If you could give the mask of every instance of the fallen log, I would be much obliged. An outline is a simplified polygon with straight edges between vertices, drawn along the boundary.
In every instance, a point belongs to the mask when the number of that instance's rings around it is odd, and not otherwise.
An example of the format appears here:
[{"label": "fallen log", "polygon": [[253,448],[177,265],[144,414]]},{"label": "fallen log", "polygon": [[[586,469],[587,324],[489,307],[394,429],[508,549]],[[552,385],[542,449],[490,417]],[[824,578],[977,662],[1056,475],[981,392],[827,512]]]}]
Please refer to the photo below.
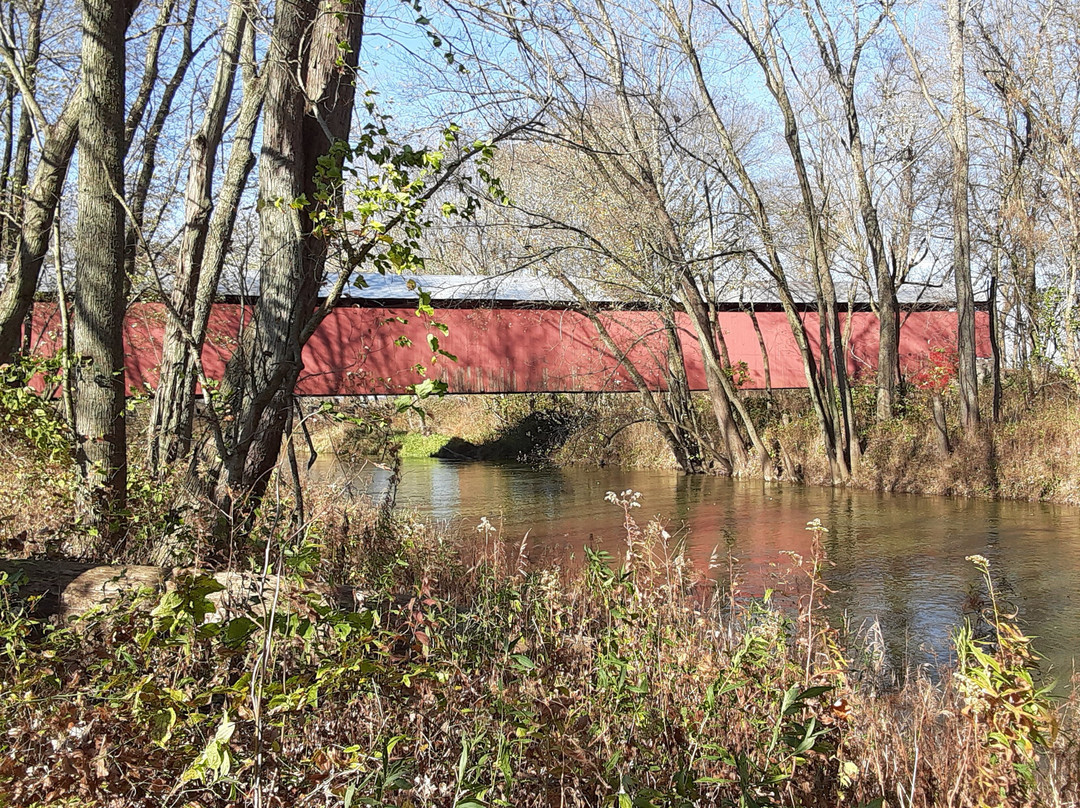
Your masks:
[{"label": "fallen log", "polygon": [[0,572],[7,573],[9,580],[18,583],[18,599],[33,603],[33,614],[37,617],[59,616],[66,617],[85,613],[94,607],[145,591],[160,594],[176,588],[184,579],[202,575],[213,579],[222,587],[221,591],[209,594],[207,598],[216,608],[219,615],[235,611],[252,611],[259,613],[276,598],[281,609],[291,600],[313,592],[323,596],[327,602],[342,608],[374,607],[368,595],[350,586],[297,585],[294,581],[276,575],[236,571],[212,571],[144,565],[109,565],[58,559],[0,559]]}]

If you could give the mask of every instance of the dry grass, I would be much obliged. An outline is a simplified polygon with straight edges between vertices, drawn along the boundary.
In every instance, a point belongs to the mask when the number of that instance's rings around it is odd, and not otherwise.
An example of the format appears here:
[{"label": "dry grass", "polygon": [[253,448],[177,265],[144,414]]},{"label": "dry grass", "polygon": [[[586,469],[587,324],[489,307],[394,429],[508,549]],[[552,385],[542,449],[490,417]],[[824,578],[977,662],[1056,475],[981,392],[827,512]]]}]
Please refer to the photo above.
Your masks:
[{"label": "dry grass", "polygon": [[956,428],[952,429],[953,452],[944,458],[935,449],[928,416],[917,409],[907,419],[874,426],[868,431],[866,457],[854,484],[878,490],[1060,502],[1080,505],[1080,413],[1070,396],[1054,396],[1006,409],[1005,419],[998,423],[986,423],[981,430],[969,435]]},{"label": "dry grass", "polygon": [[[1030,500],[1080,504],[1080,410],[1074,397],[1065,390],[1050,390],[1029,402],[1019,389],[1009,389],[1000,423],[986,422],[975,432],[967,435],[957,426],[958,418],[953,407],[948,414],[952,452],[943,456],[937,449],[927,402],[913,394],[905,417],[874,424],[869,413],[863,414],[863,457],[850,484],[857,487],[891,492]],[[804,482],[822,485],[832,484],[815,420],[809,412],[797,410],[785,420],[774,419],[766,433],[776,440],[802,470]],[[988,402],[984,402],[984,412],[990,411]]]},{"label": "dry grass", "polygon": [[[505,543],[487,526],[467,536],[446,536],[381,508],[336,505],[329,491],[309,495],[315,517],[304,529],[267,521],[251,539],[250,554],[269,570],[312,580],[346,580],[371,594],[355,612],[332,607],[314,598],[274,604],[202,620],[199,581],[149,610],[120,606],[60,627],[39,623],[6,600],[0,658],[0,804],[157,805],[334,805],[439,806],[750,805],[805,806],[865,805],[878,798],[896,806],[1069,805],[1077,801],[1077,702],[1055,707],[1023,682],[1030,661],[1010,651],[1001,623],[993,656],[1005,672],[982,687],[970,684],[986,665],[970,667],[964,678],[910,679],[899,692],[882,692],[871,670],[856,664],[827,620],[828,595],[818,576],[824,557],[794,558],[784,598],[756,599],[741,594],[737,580],[717,585],[693,568],[658,525],[636,525],[631,492],[611,497],[626,513],[626,543],[620,558],[593,557],[580,569],[531,568],[523,546]],[[1018,709],[1005,722],[984,708],[996,698]]]},{"label": "dry grass", "polygon": [[[1080,407],[1067,388],[1051,386],[1032,397],[1018,384],[1007,389],[1000,423],[987,422],[973,435],[960,431],[953,401],[948,412],[952,453],[943,457],[937,449],[927,401],[916,390],[907,401],[905,416],[883,423],[874,423],[872,392],[858,391],[863,455],[851,484],[861,488],[894,492],[1050,501],[1080,505]],[[572,417],[564,434],[536,460],[563,465],[620,466],[630,468],[675,468],[674,458],[657,431],[643,416],[635,395],[450,397],[427,405],[430,413],[424,427],[431,432],[457,437],[496,453],[506,448],[508,460],[528,453],[528,434],[516,436],[515,429],[536,413],[556,411]],[[831,477],[817,427],[804,393],[778,390],[770,407],[762,395],[748,398],[748,404],[788,476],[797,472],[806,483],[830,485]],[[370,440],[353,431],[350,438],[334,442],[345,450],[363,453]],[[414,414],[412,424],[400,417],[391,425],[395,432],[419,431],[422,424]],[[520,437],[499,443],[500,435]],[[987,399],[982,409],[991,410]]]},{"label": "dry grass", "polygon": [[[809,558],[794,557],[785,590],[763,600],[742,593],[736,576],[718,583],[692,566],[659,525],[637,526],[631,491],[610,498],[626,515],[626,546],[618,559],[595,554],[578,568],[532,567],[524,545],[504,543],[489,525],[464,536],[440,533],[386,507],[344,502],[331,490],[308,490],[306,523],[298,524],[285,485],[273,488],[256,528],[223,551],[212,546],[212,514],[188,496],[173,500],[169,487],[145,486],[134,500],[137,527],[126,558],[140,562],[166,534],[192,559],[293,577],[299,593],[322,591],[316,584],[349,583],[366,595],[347,609],[312,594],[239,606],[225,615],[205,614],[207,581],[194,577],[161,598],[144,595],[63,625],[37,619],[8,582],[0,590],[0,805],[258,805],[511,806],[822,806],[884,804],[909,807],[1080,804],[1080,703],[1075,694],[1057,705],[1039,687],[1027,641],[996,609],[985,611],[988,644],[960,637],[960,669],[911,678],[897,691],[884,687],[859,645],[830,627],[820,548]],[[994,431],[997,483],[983,471],[989,442],[961,444],[948,460],[930,456],[914,416],[871,437],[864,469],[877,469],[877,484],[913,485],[917,469],[948,462],[956,486],[1001,485],[1005,463],[1031,492],[1050,475],[1063,475],[1054,495],[1071,490],[1077,420],[1060,415],[1061,402],[1050,401]],[[17,442],[5,447],[22,471],[5,482],[7,552],[53,550],[27,541],[34,518],[49,518],[50,537],[75,532],[67,477]],[[802,457],[807,477],[815,475],[812,423],[790,417],[776,435]]]}]

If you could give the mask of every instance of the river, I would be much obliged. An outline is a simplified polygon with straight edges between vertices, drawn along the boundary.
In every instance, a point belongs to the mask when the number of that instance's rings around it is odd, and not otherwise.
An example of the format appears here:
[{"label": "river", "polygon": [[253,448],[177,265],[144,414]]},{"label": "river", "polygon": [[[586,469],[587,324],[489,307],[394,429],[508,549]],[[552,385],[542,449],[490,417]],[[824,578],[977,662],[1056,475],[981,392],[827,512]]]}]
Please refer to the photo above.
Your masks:
[{"label": "river", "polygon": [[[641,525],[655,517],[675,539],[684,540],[687,554],[703,571],[720,559],[712,574],[730,578],[729,556],[747,594],[760,594],[768,585],[784,589],[783,577],[792,564],[790,552],[810,555],[809,521],[817,518],[828,531],[824,543],[829,562],[824,571],[832,618],[857,628],[878,620],[894,669],[949,661],[950,636],[982,578],[967,556],[979,553],[989,559],[996,586],[1003,592],[1059,682],[1069,679],[1080,638],[1080,508],[1047,504],[904,495],[691,476],[659,470],[573,468],[541,469],[519,465],[422,459],[405,461],[396,503],[429,519],[472,530],[485,516],[499,529],[502,540],[516,547],[527,531],[530,559],[567,562],[587,544],[621,555],[625,548],[622,510],[604,500],[606,492],[639,491],[641,507],[633,512]],[[388,472],[375,466],[320,459],[312,474],[330,479],[357,495],[379,496],[386,488]]]}]

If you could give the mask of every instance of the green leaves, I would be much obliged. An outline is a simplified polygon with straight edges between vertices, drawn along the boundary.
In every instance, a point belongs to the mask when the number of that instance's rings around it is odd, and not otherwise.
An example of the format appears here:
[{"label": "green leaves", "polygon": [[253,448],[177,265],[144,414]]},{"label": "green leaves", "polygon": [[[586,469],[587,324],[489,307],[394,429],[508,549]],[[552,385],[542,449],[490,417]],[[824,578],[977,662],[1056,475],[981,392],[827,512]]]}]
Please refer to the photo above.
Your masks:
[{"label": "green leaves", "polygon": [[[207,597],[223,590],[224,586],[212,577],[204,575],[181,577],[175,581],[175,587],[165,593],[149,615],[155,619],[153,632],[174,634],[182,629],[201,626],[205,622],[207,615],[216,611],[215,606]],[[148,638],[144,637],[144,648]]]},{"label": "green leaves", "polygon": [[978,785],[988,796],[996,793],[1004,782],[1012,780],[1012,794],[1021,795],[1030,793],[1035,785],[1034,773],[1039,754],[1048,748],[1055,730],[1051,685],[1040,687],[1036,682],[1038,658],[1030,648],[1031,639],[1013,621],[999,599],[988,559],[980,555],[966,557],[980,570],[990,605],[983,616],[992,633],[992,639],[976,639],[970,620],[958,628],[953,638],[958,660],[958,669],[953,675],[964,702],[963,712],[970,717],[982,739],[982,744],[999,766],[983,766],[978,772]]},{"label": "green leaves", "polygon": [[230,648],[237,648],[243,645],[259,628],[259,624],[245,616],[240,616],[231,620],[226,624],[223,632],[219,635],[223,643]]},{"label": "green leaves", "polygon": [[432,334],[428,333],[427,339],[430,350],[436,355],[432,361],[436,361],[437,356],[442,356],[456,362],[458,357],[440,348],[440,344],[439,339]]},{"label": "green leaves", "polygon": [[70,454],[71,450],[68,430],[58,411],[58,402],[38,390],[54,391],[62,382],[68,360],[61,351],[53,357],[45,359],[34,357],[20,357],[12,363],[0,365],[0,428],[6,433],[17,436],[45,460],[54,462]]},{"label": "green leaves", "polygon": [[423,411],[419,407],[419,402],[431,397],[443,397],[448,390],[446,382],[436,379],[426,378],[421,382],[410,386],[410,394],[397,397],[396,409],[400,414],[409,411],[414,411],[423,416]]},{"label": "green leaves", "polygon": [[175,708],[169,707],[153,714],[150,720],[151,733],[151,737],[156,744],[163,748],[167,747],[172,735],[173,730],[177,722],[177,714]]},{"label": "green leaves", "polygon": [[533,671],[536,667],[536,663],[528,657],[522,654],[515,654],[510,656],[514,663],[514,666],[519,670],[524,672]]},{"label": "green leaves", "polygon": [[226,711],[219,723],[213,736],[189,768],[183,772],[180,779],[181,783],[199,780],[211,783],[226,777],[232,768],[232,756],[229,745],[237,726],[231,719]]}]

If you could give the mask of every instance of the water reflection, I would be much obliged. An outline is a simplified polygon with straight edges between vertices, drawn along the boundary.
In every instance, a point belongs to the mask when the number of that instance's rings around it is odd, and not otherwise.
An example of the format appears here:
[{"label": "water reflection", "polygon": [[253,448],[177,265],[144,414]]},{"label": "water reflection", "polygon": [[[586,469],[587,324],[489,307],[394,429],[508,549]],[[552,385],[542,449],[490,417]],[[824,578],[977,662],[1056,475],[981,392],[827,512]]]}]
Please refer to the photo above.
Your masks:
[{"label": "water reflection", "polygon": [[[643,494],[639,522],[658,517],[671,534],[685,538],[688,556],[704,570],[712,557],[734,555],[747,590],[762,589],[791,562],[785,552],[810,553],[809,521],[818,517],[829,530],[825,544],[832,566],[825,571],[833,613],[856,625],[878,618],[896,664],[921,663],[947,654],[949,635],[980,575],[964,557],[977,553],[985,555],[1028,630],[1039,637],[1036,647],[1052,661],[1062,679],[1068,677],[1080,631],[1080,600],[1072,595],[1080,565],[1080,509],[1062,506],[899,495],[686,476],[671,472],[617,469],[537,469],[522,466],[430,460],[407,461],[397,503],[438,519],[472,528],[484,515],[501,528],[504,539],[516,542],[528,531],[531,557],[563,559],[588,543],[621,555],[623,542],[622,511],[603,500],[605,492],[632,489]],[[316,476],[352,481],[352,491],[376,496],[385,489],[388,472],[372,467],[348,467],[321,459],[313,471]]]}]

